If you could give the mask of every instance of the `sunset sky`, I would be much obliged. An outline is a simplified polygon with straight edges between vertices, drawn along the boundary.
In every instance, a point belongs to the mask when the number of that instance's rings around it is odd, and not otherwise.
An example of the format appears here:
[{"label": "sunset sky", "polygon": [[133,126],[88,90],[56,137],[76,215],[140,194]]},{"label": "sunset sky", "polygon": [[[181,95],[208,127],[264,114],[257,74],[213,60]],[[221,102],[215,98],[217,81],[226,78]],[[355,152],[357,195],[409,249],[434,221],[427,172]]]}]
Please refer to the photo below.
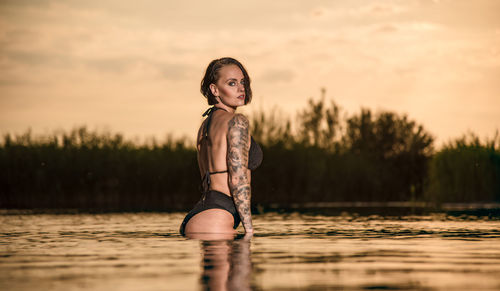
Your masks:
[{"label": "sunset sky", "polygon": [[69,129],[80,125],[124,133],[129,137],[157,136],[160,140],[168,133],[193,138],[201,120],[201,114],[207,106],[199,91],[199,84],[207,64],[214,58],[229,56],[239,59],[247,68],[252,79],[254,101],[241,112],[249,114],[254,110],[278,108],[291,116],[305,105],[309,97],[319,97],[321,88],[326,87],[326,98],[335,100],[347,114],[358,113],[361,107],[405,113],[421,124],[436,137],[438,144],[472,130],[479,135],[492,137],[500,125],[500,1],[495,0],[307,1],[280,0],[270,1],[244,1],[80,0],[0,0],[0,133],[20,133],[31,127],[35,133],[50,133],[57,129]]}]

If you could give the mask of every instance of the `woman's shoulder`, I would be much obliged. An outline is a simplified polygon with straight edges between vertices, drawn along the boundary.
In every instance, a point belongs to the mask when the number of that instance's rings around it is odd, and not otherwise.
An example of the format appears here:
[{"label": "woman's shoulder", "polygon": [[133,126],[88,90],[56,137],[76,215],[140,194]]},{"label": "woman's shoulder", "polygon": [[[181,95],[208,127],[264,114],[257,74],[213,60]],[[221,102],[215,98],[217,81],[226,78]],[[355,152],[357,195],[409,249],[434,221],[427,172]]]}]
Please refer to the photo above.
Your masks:
[{"label": "woman's shoulder", "polygon": [[244,115],[240,113],[235,113],[237,114],[233,114],[228,120],[228,126],[229,128],[234,127],[243,127],[248,128],[249,126],[249,122],[248,118]]}]

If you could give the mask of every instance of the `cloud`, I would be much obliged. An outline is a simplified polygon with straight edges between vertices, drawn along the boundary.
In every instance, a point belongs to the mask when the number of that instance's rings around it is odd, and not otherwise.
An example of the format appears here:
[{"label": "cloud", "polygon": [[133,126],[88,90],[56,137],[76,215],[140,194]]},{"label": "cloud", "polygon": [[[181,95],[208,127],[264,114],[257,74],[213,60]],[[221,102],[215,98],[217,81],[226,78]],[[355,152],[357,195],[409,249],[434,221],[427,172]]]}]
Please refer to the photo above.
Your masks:
[{"label": "cloud", "polygon": [[2,55],[3,55],[14,64],[26,65],[31,66],[39,66],[62,67],[70,67],[74,65],[74,63],[71,57],[67,55],[50,53],[31,51],[25,51],[17,50],[15,51],[2,51]]},{"label": "cloud", "polygon": [[0,1],[0,7],[16,7],[35,6],[45,6],[54,1],[51,0],[4,0]]},{"label": "cloud", "polygon": [[[0,78],[0,87],[13,87],[24,86],[41,85],[41,83],[40,82],[36,83],[35,82],[23,79],[9,77],[7,76],[3,76],[1,77]],[[0,98],[0,99],[4,99],[5,97],[3,94]]]},{"label": "cloud", "polygon": [[378,24],[371,26],[372,32],[376,34],[383,34],[388,35],[397,33],[399,37],[400,36],[408,35],[414,37],[416,33],[428,33],[435,32],[445,29],[442,25],[436,23],[430,22],[403,22],[401,23],[392,23]]},{"label": "cloud", "polygon": [[396,4],[380,3],[373,3],[369,5],[362,7],[358,10],[361,15],[374,15],[378,16],[383,15],[392,15],[401,13],[407,10],[401,6],[395,5]]},{"label": "cloud", "polygon": [[262,82],[289,82],[293,80],[295,75],[291,70],[281,69],[268,69],[261,73],[261,75],[257,78]]},{"label": "cloud", "polygon": [[450,1],[438,0],[418,0],[417,2],[422,5],[432,5],[448,2]]},{"label": "cloud", "polygon": [[133,66],[141,62],[130,58],[88,58],[90,59],[84,60],[85,64],[90,67],[94,70],[99,72],[112,73],[118,74],[121,73],[125,73]]},{"label": "cloud", "polygon": [[170,80],[177,80],[186,79],[190,75],[188,74],[192,69],[192,67],[186,64],[185,64],[163,63],[157,65],[161,67],[162,76]]},{"label": "cloud", "polygon": [[393,24],[383,24],[385,25],[380,25],[380,26],[376,28],[374,32],[377,33],[391,33],[398,32],[399,30],[398,26]]}]

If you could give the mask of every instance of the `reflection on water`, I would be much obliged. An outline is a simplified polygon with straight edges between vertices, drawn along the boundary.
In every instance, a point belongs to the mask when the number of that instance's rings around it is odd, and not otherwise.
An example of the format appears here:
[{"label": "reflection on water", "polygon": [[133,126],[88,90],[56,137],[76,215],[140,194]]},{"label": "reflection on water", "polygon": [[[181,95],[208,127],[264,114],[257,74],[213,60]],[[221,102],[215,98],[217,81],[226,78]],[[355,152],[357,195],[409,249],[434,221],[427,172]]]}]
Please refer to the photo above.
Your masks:
[{"label": "reflection on water", "polygon": [[205,238],[185,238],[176,233],[184,214],[129,213],[125,214],[25,215],[0,215],[0,290],[225,290],[360,290],[385,289],[406,290],[421,289],[444,290],[492,290],[500,288],[500,221],[493,218],[468,216],[452,217],[444,215],[392,217],[368,216],[326,216],[298,214],[264,214],[254,216],[256,233],[253,237]]},{"label": "reflection on water", "polygon": [[209,290],[251,290],[250,284],[251,276],[251,266],[250,245],[251,237],[247,236],[243,236],[235,239],[233,238],[229,239],[224,237],[216,238],[205,238],[202,236],[195,239],[201,239],[202,259],[202,264],[201,284]]}]

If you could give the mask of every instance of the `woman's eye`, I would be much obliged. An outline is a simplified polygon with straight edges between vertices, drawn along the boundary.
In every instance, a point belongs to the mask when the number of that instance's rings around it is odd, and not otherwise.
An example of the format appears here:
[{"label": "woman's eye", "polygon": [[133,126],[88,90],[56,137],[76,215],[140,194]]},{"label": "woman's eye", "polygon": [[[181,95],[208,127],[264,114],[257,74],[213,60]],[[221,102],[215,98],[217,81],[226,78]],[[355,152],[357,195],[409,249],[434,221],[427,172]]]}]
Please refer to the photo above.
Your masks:
[{"label": "woman's eye", "polygon": [[228,83],[230,86],[235,86],[236,84],[236,82],[232,81]]}]

